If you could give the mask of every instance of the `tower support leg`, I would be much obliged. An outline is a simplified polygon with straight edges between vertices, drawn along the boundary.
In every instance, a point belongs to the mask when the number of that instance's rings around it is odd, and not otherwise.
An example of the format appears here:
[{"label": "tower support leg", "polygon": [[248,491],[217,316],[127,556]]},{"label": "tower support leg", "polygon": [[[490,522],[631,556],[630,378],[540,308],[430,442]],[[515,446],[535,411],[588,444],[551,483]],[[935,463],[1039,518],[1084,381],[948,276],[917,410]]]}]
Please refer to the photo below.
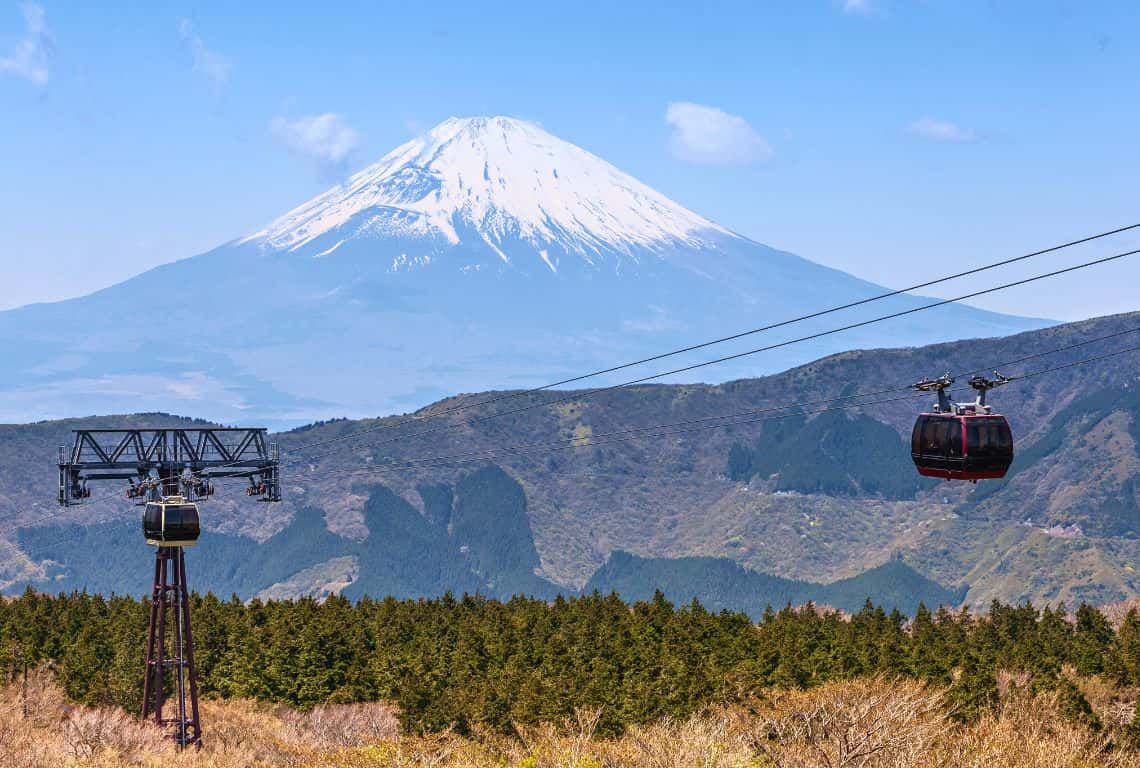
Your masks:
[{"label": "tower support leg", "polygon": [[[143,721],[153,718],[155,724],[167,730],[168,734],[180,747],[199,746],[201,741],[196,675],[194,666],[190,608],[183,547],[159,547],[156,552],[155,575],[150,611],[142,711]],[[164,716],[164,702],[167,694],[164,677],[165,670],[170,670],[170,689],[176,700],[170,704],[177,712],[172,716]]]}]

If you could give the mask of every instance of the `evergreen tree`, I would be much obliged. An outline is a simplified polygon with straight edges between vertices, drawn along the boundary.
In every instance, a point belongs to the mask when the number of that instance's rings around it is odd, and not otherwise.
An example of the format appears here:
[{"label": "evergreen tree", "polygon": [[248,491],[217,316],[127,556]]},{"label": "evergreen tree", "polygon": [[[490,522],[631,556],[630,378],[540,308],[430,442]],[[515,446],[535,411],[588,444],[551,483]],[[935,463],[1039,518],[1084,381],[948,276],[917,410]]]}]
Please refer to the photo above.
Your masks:
[{"label": "evergreen tree", "polygon": [[1129,610],[1114,638],[1105,660],[1105,671],[1119,686],[1133,686],[1140,685],[1140,613],[1134,608]]},{"label": "evergreen tree", "polygon": [[1114,634],[1111,625],[1103,615],[1095,608],[1083,603],[1077,611],[1072,646],[1073,660],[1080,675],[1093,675],[1103,672],[1105,656],[1112,642]]},{"label": "evergreen tree", "polygon": [[951,713],[954,718],[964,722],[973,722],[998,701],[998,691],[996,678],[992,669],[985,666],[975,653],[968,651],[948,693],[948,700],[952,708]]},{"label": "evergreen tree", "polygon": [[[1096,728],[1097,722],[1078,686],[1059,672],[1072,665],[1083,675],[1105,673],[1121,686],[1140,685],[1140,612],[1130,612],[1117,633],[1098,611],[1083,605],[1071,622],[1063,607],[1038,611],[1033,606],[993,604],[985,615],[920,608],[908,626],[901,614],[868,603],[850,619],[812,606],[767,610],[758,626],[738,612],[711,613],[695,601],[677,608],[658,591],[651,600],[627,605],[614,593],[542,601],[518,596],[506,602],[477,596],[351,602],[345,599],[242,602],[195,596],[192,602],[201,690],[211,696],[248,697],[306,707],[328,702],[393,701],[407,731],[489,728],[508,732],[515,723],[558,722],[582,706],[604,708],[599,732],[609,734],[666,716],[683,718],[712,703],[743,700],[767,686],[806,687],[862,675],[905,675],[949,685],[948,702],[958,719],[974,720],[997,701],[996,668],[1028,670],[1035,689],[1056,691],[1069,716]],[[10,678],[22,670],[22,659],[55,665],[65,692],[76,701],[139,708],[148,604],[128,598],[105,599],[79,593],[50,596],[27,593],[0,603],[0,673]]]}]

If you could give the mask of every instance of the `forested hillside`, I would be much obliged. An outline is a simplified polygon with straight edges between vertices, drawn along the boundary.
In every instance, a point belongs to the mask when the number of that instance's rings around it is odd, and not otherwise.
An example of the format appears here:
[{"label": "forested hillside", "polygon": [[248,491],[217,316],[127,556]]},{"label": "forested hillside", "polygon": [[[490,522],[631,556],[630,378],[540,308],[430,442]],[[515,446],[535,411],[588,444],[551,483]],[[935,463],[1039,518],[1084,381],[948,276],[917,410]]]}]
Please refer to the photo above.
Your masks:
[{"label": "forested hillside", "polygon": [[[716,385],[643,385],[602,392],[483,393],[452,397],[414,414],[414,419],[335,420],[277,434],[284,456],[284,504],[252,505],[237,492],[221,494],[202,508],[209,532],[242,537],[215,549],[205,539],[194,555],[240,586],[239,593],[369,592],[381,583],[399,594],[479,583],[485,594],[576,592],[619,550],[643,558],[722,558],[755,573],[820,584],[846,579],[896,558],[951,591],[966,588],[965,603],[984,606],[992,599],[1107,603],[1140,595],[1140,500],[1138,496],[1138,355],[1102,356],[1139,343],[1140,312],[1059,326],[1000,339],[956,342],[914,349],[851,351],[777,375]],[[0,581],[5,589],[94,578],[83,557],[122,569],[123,578],[147,578],[144,552],[126,559],[124,546],[137,547],[137,509],[116,497],[67,511],[55,508],[55,451],[75,426],[179,424],[175,416],[137,415],[0,427]],[[1007,480],[973,485],[918,480],[909,464],[907,440],[913,419],[930,397],[909,397],[906,386],[924,376],[996,368],[1011,376],[1056,369],[1000,388],[990,399],[1009,419],[1017,438],[1015,465]],[[115,535],[91,528],[71,535],[61,524],[129,520]],[[287,555],[290,521],[313,533],[298,556]],[[661,431],[653,427],[685,422],[699,427]],[[254,563],[265,563],[264,577],[248,578]],[[253,541],[269,548],[251,556]]]},{"label": "forested hillside", "polygon": [[[557,586],[535,575],[538,560],[528,526],[522,489],[497,467],[487,467],[461,479],[459,486],[421,486],[422,500],[434,513],[425,516],[385,486],[374,486],[364,508],[368,537],[359,542],[330,532],[319,509],[302,508],[286,527],[260,543],[240,535],[207,532],[188,554],[190,581],[197,590],[224,596],[278,598],[340,594],[350,599],[392,597],[398,599],[474,593],[506,600],[517,594],[547,599],[577,594],[575,589]],[[910,616],[920,604],[957,606],[966,590],[946,590],[897,560],[832,585],[790,580],[749,571],[727,559],[695,558],[646,560],[616,550],[583,589],[584,594],[617,592],[633,599],[648,599],[659,589],[680,603],[698,599],[711,608],[743,611],[758,620],[767,608],[815,602],[854,613],[871,597]],[[90,525],[27,529],[19,532],[18,543],[29,556],[45,563],[43,576],[29,585],[46,592],[143,595],[151,589],[150,549],[141,538],[137,521],[112,521]],[[115,550],[119,556],[107,561],[104,553]]]},{"label": "forested hillside", "polygon": [[[209,596],[193,600],[199,683],[206,697],[253,698],[307,708],[320,704],[383,700],[395,704],[406,731],[513,732],[517,725],[561,721],[582,708],[600,708],[599,732],[609,735],[668,716],[682,719],[708,705],[747,702],[766,688],[796,689],[876,674],[921,680],[949,687],[948,711],[959,720],[972,721],[989,712],[999,697],[997,675],[1023,675],[1036,691],[1057,691],[1072,718],[1096,719],[1072,676],[1100,676],[1106,683],[1126,689],[1140,685],[1140,613],[1128,612],[1117,630],[1098,610],[1082,605],[1070,619],[1064,611],[996,604],[984,615],[920,609],[912,622],[869,605],[849,618],[809,607],[766,613],[758,626],[740,612],[711,613],[694,602],[679,609],[659,595],[631,606],[616,596],[593,596],[548,602],[516,598],[506,603],[474,597],[414,601],[372,600],[226,601]],[[147,605],[135,600],[74,594],[51,597],[30,593],[0,602],[0,670],[52,661],[67,695],[80,703],[118,703],[131,712],[139,710]]]},{"label": "forested hillside", "polygon": [[641,558],[616,550],[605,565],[596,572],[584,588],[583,592],[618,593],[628,600],[649,600],[659,590],[669,599],[682,603],[695,599],[711,611],[728,610],[741,611],[758,620],[768,608],[815,603],[854,613],[870,599],[890,610],[912,616],[921,604],[933,607],[959,605],[967,589],[950,590],[926,578],[902,562],[893,560],[853,577],[826,584],[791,580],[746,570],[726,558]]}]

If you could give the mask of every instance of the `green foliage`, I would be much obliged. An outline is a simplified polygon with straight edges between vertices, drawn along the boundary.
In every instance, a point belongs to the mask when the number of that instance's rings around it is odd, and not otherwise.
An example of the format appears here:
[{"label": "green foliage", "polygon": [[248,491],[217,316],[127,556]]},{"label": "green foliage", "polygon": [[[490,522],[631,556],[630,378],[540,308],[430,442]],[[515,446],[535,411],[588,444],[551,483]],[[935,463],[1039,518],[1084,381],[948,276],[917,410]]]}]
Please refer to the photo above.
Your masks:
[{"label": "green foliage", "polygon": [[967,652],[957,676],[948,692],[948,699],[952,709],[952,716],[963,722],[973,722],[997,702],[999,694],[994,669],[985,665],[975,652]]},{"label": "green foliage", "polygon": [[[249,538],[206,531],[189,555],[192,583],[205,591],[249,597],[304,570],[340,556],[356,556],[360,577],[344,591],[347,596],[390,595],[400,598],[480,591],[503,598],[519,593],[551,598],[559,589],[533,573],[540,563],[526,513],[525,495],[517,482],[494,465],[463,477],[454,491],[448,485],[426,485],[418,488],[425,505],[424,515],[384,485],[371,486],[362,514],[370,535],[362,542],[355,542],[329,532],[323,511],[314,506],[300,508],[289,524],[260,544]],[[21,529],[16,540],[31,559],[50,562],[48,580],[37,584],[40,588],[140,595],[150,591],[147,569],[138,567],[150,553],[136,521],[118,521],[88,526],[75,525]]]},{"label": "green foliage", "polygon": [[526,496],[521,486],[501,469],[492,465],[463,477],[456,487],[454,508],[451,517],[450,534],[453,546],[459,549],[465,562],[499,595],[525,594],[554,596],[557,589],[533,575],[540,563],[527,515]]},{"label": "green foliage", "polygon": [[424,504],[425,516],[432,524],[442,529],[447,529],[450,524],[454,500],[454,494],[451,486],[444,484],[422,484],[417,489]]},{"label": "green foliage", "polygon": [[1106,655],[1112,643],[1114,635],[1112,627],[1104,616],[1096,609],[1087,605],[1081,605],[1077,612],[1073,641],[1072,654],[1078,673],[1084,675],[1091,675],[1103,672]]},{"label": "green foliage", "polygon": [[[710,612],[695,601],[677,607],[660,592],[631,605],[613,594],[544,601],[520,596],[504,602],[478,596],[372,600],[221,601],[210,595],[191,598],[201,690],[207,696],[250,697],[298,706],[383,699],[395,702],[408,731],[488,728],[509,732],[514,724],[563,720],[581,707],[602,708],[601,733],[610,734],[666,716],[683,718],[709,704],[743,699],[771,686],[807,687],[863,675],[907,676],[951,686],[948,696],[954,717],[969,721],[980,716],[998,700],[995,670],[1027,671],[1034,689],[1056,691],[1068,715],[1096,727],[1097,722],[1079,687],[1045,667],[1089,664],[1088,654],[1119,654],[1134,641],[1136,617],[1102,643],[1077,643],[1082,633],[1099,638],[1104,621],[1096,610],[1082,605],[1071,633],[1058,631],[1058,612],[995,603],[985,616],[919,609],[909,627],[900,614],[866,603],[848,619],[810,606],[766,611],[758,625],[735,611]],[[13,679],[23,665],[53,664],[69,697],[87,703],[117,703],[134,711],[138,707],[147,603],[126,598],[104,598],[75,592],[52,597],[31,592],[0,602],[0,670]]]},{"label": "green foliage", "polygon": [[1128,613],[1114,637],[1105,661],[1105,671],[1119,686],[1140,686],[1140,615],[1134,607]]},{"label": "green foliage", "polygon": [[[1089,427],[1113,413],[1120,411],[1129,415],[1129,431],[1136,444],[1140,446],[1140,388],[1133,386],[1103,388],[1078,398],[1055,415],[1041,431],[1041,435],[1026,450],[1017,445],[1013,462],[1006,476],[1001,480],[979,484],[970,495],[970,504],[976,506],[1007,489],[1013,479],[1029,468],[1053,457],[1062,450],[1071,434],[1083,435]],[[1140,538],[1140,503],[1134,478],[1130,478],[1122,484],[1118,493],[1111,494],[1082,524],[1087,532],[1100,536]]]},{"label": "green foliage", "polygon": [[374,487],[364,508],[364,521],[369,530],[369,537],[355,549],[359,556],[360,578],[344,591],[346,595],[354,598],[366,595],[390,595],[401,598],[439,595],[450,589],[476,591],[480,586],[480,580],[461,563],[448,540],[446,530],[423,516],[405,500],[384,486]]},{"label": "green foliage", "polygon": [[[1135,476],[1122,483],[1119,493],[1115,494],[1105,501],[1100,511],[1102,535],[1109,536],[1133,537],[1140,536],[1140,508]],[[1140,412],[1133,419],[1133,427],[1140,421]]]},{"label": "green foliage", "polygon": [[1056,689],[1060,696],[1062,712],[1065,717],[1073,721],[1082,723],[1095,731],[1099,731],[1102,726],[1099,718],[1079,687],[1070,679],[1061,676],[1056,683]]},{"label": "green foliage", "polygon": [[837,411],[824,413],[809,421],[799,415],[773,421],[765,425],[760,439],[752,446],[734,444],[729,450],[727,475],[734,480],[764,479],[778,474],[774,489],[845,496],[868,494],[893,499],[913,498],[916,492],[932,484],[914,471],[907,447],[894,429],[864,414],[852,417]]}]

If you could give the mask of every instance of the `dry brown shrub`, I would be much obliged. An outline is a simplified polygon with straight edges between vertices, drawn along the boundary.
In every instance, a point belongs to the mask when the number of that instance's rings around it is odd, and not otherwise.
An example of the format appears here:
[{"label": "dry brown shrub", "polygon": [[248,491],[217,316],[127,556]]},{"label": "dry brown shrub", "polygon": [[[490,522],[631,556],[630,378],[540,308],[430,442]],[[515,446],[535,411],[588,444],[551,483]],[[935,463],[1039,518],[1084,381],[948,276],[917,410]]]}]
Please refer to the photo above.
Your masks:
[{"label": "dry brown shrub", "polygon": [[[1124,716],[1115,718],[1103,734],[1064,719],[1057,695],[1033,696],[1017,675],[1009,675],[1000,710],[967,727],[946,720],[941,690],[906,680],[872,679],[828,684],[808,691],[776,692],[749,705],[708,711],[683,720],[667,720],[632,728],[620,738],[600,739],[594,734],[601,712],[589,708],[558,724],[519,726],[515,737],[484,731],[464,739],[452,733],[402,737],[396,732],[393,709],[383,705],[332,705],[304,713],[251,701],[203,701],[204,746],[178,754],[154,727],[140,725],[132,716],[116,710],[68,707],[49,674],[29,682],[29,715],[25,719],[18,685],[0,689],[0,768],[117,768],[121,766],[192,768],[823,768],[913,768],[931,766],[974,768],[1121,768],[1140,765],[1140,754],[1110,749],[1111,733]],[[1082,681],[1096,698],[1100,696],[1099,682]]]},{"label": "dry brown shrub", "polygon": [[1018,691],[1026,689],[1031,682],[1032,678],[1031,674],[1025,670],[1015,671],[1003,669],[999,669],[995,671],[995,677],[1000,698],[1005,698],[1014,694]]},{"label": "dry brown shrub", "polygon": [[810,691],[779,694],[774,699],[772,711],[760,716],[752,732],[752,746],[775,766],[793,768],[824,766],[828,768],[868,768],[936,765],[931,760],[932,748],[949,730],[941,691],[911,680],[887,680],[879,678],[828,684]]},{"label": "dry brown shrub", "polygon": [[1119,630],[1122,623],[1130,610],[1140,610],[1140,598],[1131,598],[1131,599],[1118,603],[1101,606],[1099,609],[1103,616],[1108,620],[1115,630]]},{"label": "dry brown shrub", "polygon": [[157,732],[142,725],[118,709],[77,707],[67,704],[49,669],[30,671],[26,684],[21,681],[0,690],[0,765],[15,768],[60,768],[64,766],[139,765],[170,749]]},{"label": "dry brown shrub", "polygon": [[624,759],[621,765],[662,768],[733,768],[758,765],[747,732],[733,728],[734,719],[729,712],[701,714],[680,722],[667,719],[652,725],[632,729],[619,746]]},{"label": "dry brown shrub", "polygon": [[399,726],[395,708],[385,703],[362,703],[343,705],[321,705],[307,712],[299,712],[286,708],[280,708],[276,714],[292,729],[291,738],[298,742],[322,747],[339,748],[372,745],[396,740],[399,735]]},{"label": "dry brown shrub", "polygon": [[1056,694],[1042,694],[1033,696],[1026,693],[1013,696],[1002,704],[1000,711],[983,717],[971,726],[958,729],[953,738],[944,740],[939,746],[939,755],[944,764],[969,768],[1060,768],[1137,765],[1136,756],[1110,751],[1107,737],[1092,733],[1087,727],[1065,720]]},{"label": "dry brown shrub", "polygon": [[201,716],[204,734],[203,749],[193,754],[197,764],[211,768],[236,768],[242,766],[288,764],[285,760],[294,752],[282,738],[283,724],[272,713],[268,706],[249,700],[232,700],[224,702],[206,700],[202,702]]},{"label": "dry brown shrub", "polygon": [[700,714],[684,720],[665,719],[655,724],[631,728],[624,736],[616,739],[598,739],[593,736],[602,711],[596,709],[580,709],[574,716],[557,725],[515,726],[519,738],[507,740],[489,735],[479,737],[484,748],[483,762],[452,763],[456,765],[505,765],[533,768],[740,768],[759,766],[742,732],[733,728],[733,715],[729,711]]},{"label": "dry brown shrub", "polygon": [[492,738],[483,738],[483,744],[499,752],[510,761],[524,764],[530,768],[586,768],[601,764],[601,757],[596,751],[600,743],[593,738],[602,713],[601,708],[578,708],[572,717],[566,719],[559,725],[548,723],[532,726],[516,723],[514,727],[522,750],[511,750],[509,744],[505,747]]},{"label": "dry brown shrub", "polygon": [[[46,668],[29,671],[26,685],[20,682],[4,687],[0,692],[0,765],[15,768],[55,768],[66,763],[68,755],[58,735],[59,725],[66,715],[67,707],[62,693],[55,684],[53,675]],[[47,733],[52,738],[44,738]]]},{"label": "dry brown shrub", "polygon": [[90,758],[108,754],[125,763],[138,763],[144,755],[162,752],[171,750],[171,743],[163,738],[163,734],[159,729],[140,723],[136,717],[129,716],[121,709],[109,707],[90,708],[75,707],[69,709],[61,724],[62,738],[75,758]]},{"label": "dry brown shrub", "polygon": [[1074,679],[1087,701],[1110,732],[1116,732],[1130,722],[1136,709],[1136,690],[1118,687],[1110,680],[1103,676]]}]

